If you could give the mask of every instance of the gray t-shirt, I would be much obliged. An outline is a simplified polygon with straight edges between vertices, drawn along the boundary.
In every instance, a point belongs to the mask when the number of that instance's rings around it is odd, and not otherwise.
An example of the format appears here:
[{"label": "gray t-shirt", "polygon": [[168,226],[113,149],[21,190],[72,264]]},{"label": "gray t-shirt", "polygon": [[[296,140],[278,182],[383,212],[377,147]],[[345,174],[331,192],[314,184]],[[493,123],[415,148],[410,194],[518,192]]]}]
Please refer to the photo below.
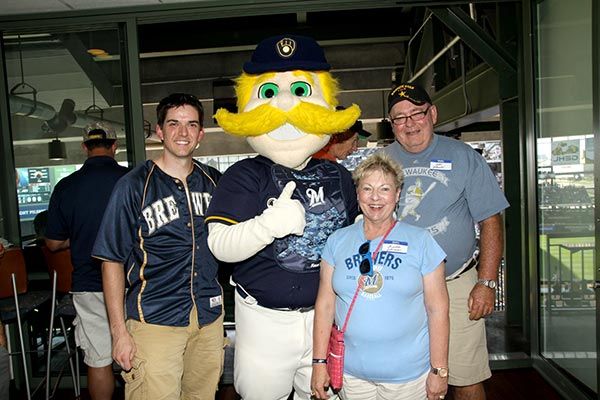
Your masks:
[{"label": "gray t-shirt", "polygon": [[436,134],[428,148],[419,153],[410,153],[404,150],[397,141],[382,150],[402,164],[405,176],[400,200],[397,209],[398,219],[413,225],[428,229],[447,254],[446,265],[446,276],[450,275],[460,268],[473,254],[476,248],[475,224],[496,214],[509,206],[490,168],[481,155],[462,142]]}]

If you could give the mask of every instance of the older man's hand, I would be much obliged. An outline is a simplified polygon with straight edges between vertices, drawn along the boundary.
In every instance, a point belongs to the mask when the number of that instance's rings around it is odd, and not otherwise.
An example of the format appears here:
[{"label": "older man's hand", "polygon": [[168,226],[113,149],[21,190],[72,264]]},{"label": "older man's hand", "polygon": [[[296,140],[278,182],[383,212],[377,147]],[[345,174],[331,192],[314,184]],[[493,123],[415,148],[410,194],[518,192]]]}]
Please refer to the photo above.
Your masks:
[{"label": "older man's hand", "polygon": [[494,310],[495,296],[495,290],[480,284],[475,284],[470,294],[468,302],[469,320],[478,320],[491,314]]}]

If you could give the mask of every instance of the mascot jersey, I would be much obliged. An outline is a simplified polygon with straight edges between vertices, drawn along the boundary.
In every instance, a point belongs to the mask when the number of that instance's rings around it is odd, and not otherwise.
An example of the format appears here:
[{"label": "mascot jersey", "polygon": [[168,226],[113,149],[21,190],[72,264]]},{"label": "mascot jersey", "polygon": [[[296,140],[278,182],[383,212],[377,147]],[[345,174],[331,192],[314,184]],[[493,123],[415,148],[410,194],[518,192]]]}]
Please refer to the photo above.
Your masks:
[{"label": "mascot jersey", "polygon": [[340,228],[349,225],[358,214],[355,188],[350,173],[339,164],[312,158],[303,170],[290,169],[259,155],[253,158],[240,161],[227,170],[220,181],[207,212],[206,222],[216,222],[230,225],[243,222],[261,214],[280,194],[284,186],[292,180],[297,185],[292,198],[300,201],[306,210],[306,227],[302,236],[289,235],[275,241],[250,258],[234,264],[233,279],[258,301],[259,305],[269,308],[293,308],[313,306],[318,289],[321,252],[329,235]]},{"label": "mascot jersey", "polygon": [[397,141],[383,149],[391,156],[402,163],[405,178],[397,211],[398,219],[413,225],[426,228],[448,255],[446,261],[446,276],[453,274],[466,261],[471,258],[477,246],[474,225],[478,222],[496,214],[508,207],[508,203],[505,198],[492,171],[482,156],[469,146],[457,140],[434,134],[432,141],[426,149],[419,153],[406,152]]}]

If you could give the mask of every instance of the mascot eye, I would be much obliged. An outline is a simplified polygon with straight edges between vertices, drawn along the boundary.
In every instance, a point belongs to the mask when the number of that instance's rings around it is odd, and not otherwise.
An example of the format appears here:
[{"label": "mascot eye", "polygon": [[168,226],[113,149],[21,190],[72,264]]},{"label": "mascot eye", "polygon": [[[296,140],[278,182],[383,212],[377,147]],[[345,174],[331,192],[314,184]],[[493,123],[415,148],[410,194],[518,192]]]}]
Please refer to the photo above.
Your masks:
[{"label": "mascot eye", "polygon": [[291,86],[291,91],[295,96],[302,97],[307,97],[311,95],[312,93],[312,89],[309,83],[301,81],[300,81],[293,83]]},{"label": "mascot eye", "polygon": [[263,99],[267,98],[271,98],[275,97],[278,93],[279,89],[277,85],[273,83],[266,83],[262,85],[261,85],[258,92],[259,98]]}]

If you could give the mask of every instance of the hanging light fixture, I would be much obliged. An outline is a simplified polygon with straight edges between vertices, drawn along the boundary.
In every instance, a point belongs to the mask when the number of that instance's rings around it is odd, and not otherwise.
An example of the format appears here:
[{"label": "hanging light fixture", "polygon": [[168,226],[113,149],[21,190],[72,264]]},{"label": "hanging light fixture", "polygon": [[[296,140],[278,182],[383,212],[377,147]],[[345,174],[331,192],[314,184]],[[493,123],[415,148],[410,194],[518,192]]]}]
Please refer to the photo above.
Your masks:
[{"label": "hanging light fixture", "polygon": [[61,160],[67,158],[66,147],[64,143],[59,140],[59,133],[63,132],[66,128],[70,126],[75,122],[77,118],[74,112],[75,106],[75,102],[71,99],[64,99],[60,109],[52,119],[45,121],[42,125],[42,129],[49,133],[52,133],[55,139],[48,143],[48,155],[50,160]]},{"label": "hanging light fixture", "polygon": [[50,160],[62,160],[67,158],[66,149],[65,143],[61,142],[57,136],[55,139],[48,143],[48,156]]}]

